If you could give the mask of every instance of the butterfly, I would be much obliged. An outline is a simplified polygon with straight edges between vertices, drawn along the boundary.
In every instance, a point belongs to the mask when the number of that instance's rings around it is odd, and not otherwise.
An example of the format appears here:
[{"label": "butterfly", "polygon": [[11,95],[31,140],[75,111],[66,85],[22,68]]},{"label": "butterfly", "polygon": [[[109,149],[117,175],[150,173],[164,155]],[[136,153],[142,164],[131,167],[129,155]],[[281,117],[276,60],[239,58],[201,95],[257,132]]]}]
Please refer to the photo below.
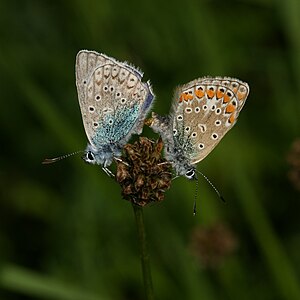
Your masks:
[{"label": "butterfly", "polygon": [[153,130],[161,135],[165,145],[165,155],[167,160],[172,163],[174,169],[177,175],[182,175],[190,179],[195,179],[196,164],[205,158],[211,152],[224,136],[235,124],[240,112],[244,105],[249,93],[249,88],[248,84],[237,79],[226,77],[204,77],[192,81],[176,89],[170,116],[162,117],[153,112],[150,126]]},{"label": "butterfly", "polygon": [[77,54],[76,61],[76,83],[80,107],[85,131],[89,142],[84,152],[83,159],[88,163],[101,165],[103,170],[110,175],[110,172],[107,167],[111,164],[114,158],[120,157],[123,146],[127,143],[132,134],[140,134],[144,124],[144,120],[153,103],[154,95],[149,81],[145,83],[142,80],[143,74],[141,71],[125,62],[119,62],[115,59],[94,51],[82,50]]}]

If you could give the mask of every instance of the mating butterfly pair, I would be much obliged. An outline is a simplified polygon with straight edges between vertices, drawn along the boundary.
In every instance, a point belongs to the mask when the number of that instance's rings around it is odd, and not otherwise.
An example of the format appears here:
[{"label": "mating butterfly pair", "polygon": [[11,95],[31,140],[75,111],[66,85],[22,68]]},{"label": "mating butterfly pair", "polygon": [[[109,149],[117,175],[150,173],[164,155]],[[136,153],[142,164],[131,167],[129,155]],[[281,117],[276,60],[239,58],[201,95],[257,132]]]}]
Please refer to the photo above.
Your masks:
[{"label": "mating butterfly pair", "polygon": [[[111,173],[107,168],[112,162],[114,158],[120,157],[123,146],[127,143],[132,134],[140,134],[144,124],[144,120],[153,103],[154,96],[149,82],[142,83],[143,72],[124,62],[119,62],[105,55],[92,51],[82,50],[77,54],[76,63],[76,82],[83,123],[89,143],[87,147],[83,158],[86,162],[101,165],[104,171]],[[249,93],[248,84],[236,79],[224,77],[205,77],[197,79],[177,88],[173,102],[172,110],[169,116],[161,117],[153,112],[150,126],[153,130],[161,135],[165,145],[166,159],[171,162],[177,175],[183,175],[190,179],[195,177],[196,164],[207,156],[223,137],[234,125]]]}]

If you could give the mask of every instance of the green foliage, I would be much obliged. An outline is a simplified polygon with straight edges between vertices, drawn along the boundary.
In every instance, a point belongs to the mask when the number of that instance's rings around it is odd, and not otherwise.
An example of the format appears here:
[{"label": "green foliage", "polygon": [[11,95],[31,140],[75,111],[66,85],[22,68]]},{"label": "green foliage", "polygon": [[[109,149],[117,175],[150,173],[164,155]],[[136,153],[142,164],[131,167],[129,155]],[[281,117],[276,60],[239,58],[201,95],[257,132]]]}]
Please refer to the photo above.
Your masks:
[{"label": "green foliage", "polygon": [[[154,110],[160,114],[168,113],[174,88],[195,78],[207,75],[236,77],[249,83],[250,94],[237,125],[197,168],[205,174],[216,184],[227,202],[224,206],[204,180],[199,179],[198,216],[192,216],[195,184],[182,178],[175,180],[163,203],[147,207],[144,211],[151,261],[154,290],[157,299],[296,299],[300,299],[300,284],[299,193],[287,176],[291,167],[286,159],[292,144],[300,134],[300,105],[298,100],[300,71],[300,2],[296,0],[278,1],[255,0],[157,1],[94,1],[30,1],[5,0],[0,2],[0,74],[1,104],[0,117],[1,131],[0,186],[0,298],[8,299],[143,299],[143,291],[136,228],[130,203],[121,199],[119,186],[96,166],[85,165],[78,156],[50,166],[41,165],[42,159],[86,148],[86,141],[77,100],[74,71],[75,55],[81,49],[95,50],[139,66],[151,81],[156,95]],[[204,230],[218,223],[227,224],[237,241],[237,249],[213,266],[208,266],[190,250],[193,229]],[[148,128],[144,135],[156,137]]]}]

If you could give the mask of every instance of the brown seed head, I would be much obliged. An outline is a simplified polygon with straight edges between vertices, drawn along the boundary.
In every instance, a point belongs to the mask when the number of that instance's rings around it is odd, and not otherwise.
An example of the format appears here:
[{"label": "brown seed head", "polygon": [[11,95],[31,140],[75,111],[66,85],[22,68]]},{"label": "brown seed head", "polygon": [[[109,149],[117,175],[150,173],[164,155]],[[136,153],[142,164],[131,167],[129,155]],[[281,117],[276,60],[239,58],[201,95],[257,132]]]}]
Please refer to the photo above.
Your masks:
[{"label": "brown seed head", "polygon": [[172,176],[170,163],[169,163],[162,158],[162,152],[163,144],[161,138],[156,142],[144,137],[140,137],[134,144],[127,144],[123,147],[125,156],[121,157],[122,161],[117,161],[116,181],[121,185],[123,198],[132,202],[137,205],[144,206],[152,202],[161,202],[164,198],[164,192],[170,188]]}]

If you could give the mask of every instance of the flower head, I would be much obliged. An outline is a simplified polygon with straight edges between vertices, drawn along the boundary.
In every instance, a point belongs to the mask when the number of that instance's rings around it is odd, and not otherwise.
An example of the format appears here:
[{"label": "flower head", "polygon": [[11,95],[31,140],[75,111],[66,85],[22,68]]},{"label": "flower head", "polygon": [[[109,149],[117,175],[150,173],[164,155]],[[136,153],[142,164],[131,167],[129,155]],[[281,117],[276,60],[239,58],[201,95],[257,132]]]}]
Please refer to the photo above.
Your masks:
[{"label": "flower head", "polygon": [[165,191],[170,188],[172,178],[171,167],[170,163],[162,158],[162,153],[163,143],[161,139],[155,142],[145,137],[141,137],[133,144],[126,144],[123,149],[125,155],[121,159],[117,161],[116,181],[121,185],[123,198],[130,201],[135,204],[140,206],[144,206],[152,202],[159,202],[163,200]]}]

